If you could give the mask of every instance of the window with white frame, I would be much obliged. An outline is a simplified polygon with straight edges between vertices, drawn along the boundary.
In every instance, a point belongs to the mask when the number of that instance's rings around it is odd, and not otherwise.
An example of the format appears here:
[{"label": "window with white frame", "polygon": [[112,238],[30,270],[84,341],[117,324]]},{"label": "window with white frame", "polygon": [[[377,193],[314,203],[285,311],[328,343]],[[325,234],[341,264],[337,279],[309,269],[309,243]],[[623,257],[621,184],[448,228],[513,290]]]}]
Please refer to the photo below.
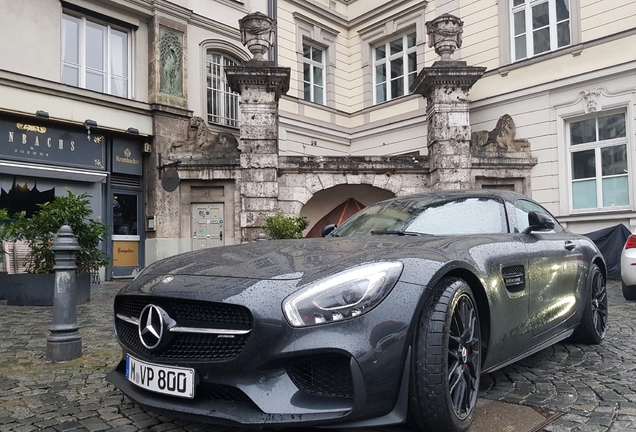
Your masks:
[{"label": "window with white frame", "polygon": [[324,104],[325,84],[325,54],[324,50],[303,42],[303,82],[304,100],[320,104]]},{"label": "window with white frame", "polygon": [[65,84],[122,97],[130,97],[130,31],[85,16],[75,15],[64,13],[62,20],[62,40],[61,47],[62,61],[61,82]]},{"label": "window with white frame", "polygon": [[603,114],[569,122],[568,129],[571,170],[571,205],[573,210],[588,210],[620,208],[629,206],[629,183],[627,153],[626,114],[622,113]]},{"label": "window with white frame", "polygon": [[373,63],[374,67],[373,71],[374,87],[374,103],[381,103],[408,94],[409,88],[417,75],[416,33],[414,32],[389,40],[381,45],[376,45],[373,50]]},{"label": "window with white frame", "polygon": [[570,0],[511,0],[512,60],[516,61],[532,57],[547,52],[571,45],[572,39]]},{"label": "window with white frame", "polygon": [[206,58],[206,76],[207,98],[207,122],[231,127],[238,128],[240,124],[239,97],[238,93],[233,92],[230,88],[225,75],[225,66],[237,66],[237,62],[223,54],[218,53],[208,52]]}]

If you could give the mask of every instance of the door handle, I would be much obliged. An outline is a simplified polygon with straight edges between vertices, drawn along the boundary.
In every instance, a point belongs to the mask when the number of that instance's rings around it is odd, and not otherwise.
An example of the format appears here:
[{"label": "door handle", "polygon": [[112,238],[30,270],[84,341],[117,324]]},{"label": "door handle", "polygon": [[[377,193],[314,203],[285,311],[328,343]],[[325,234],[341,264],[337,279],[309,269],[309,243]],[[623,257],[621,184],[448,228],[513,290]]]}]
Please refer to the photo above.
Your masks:
[{"label": "door handle", "polygon": [[566,249],[570,251],[574,249],[575,249],[576,245],[577,244],[571,241],[566,241],[564,246],[565,248]]}]

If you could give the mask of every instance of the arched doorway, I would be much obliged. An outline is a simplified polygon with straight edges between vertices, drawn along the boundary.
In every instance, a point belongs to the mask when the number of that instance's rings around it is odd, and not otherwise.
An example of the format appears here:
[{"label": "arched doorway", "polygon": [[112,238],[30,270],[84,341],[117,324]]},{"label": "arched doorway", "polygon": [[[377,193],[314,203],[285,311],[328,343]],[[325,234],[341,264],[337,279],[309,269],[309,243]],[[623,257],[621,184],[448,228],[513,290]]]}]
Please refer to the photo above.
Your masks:
[{"label": "arched doorway", "polygon": [[[367,206],[376,202],[396,196],[392,192],[369,185],[339,185],[315,193],[304,206],[300,213],[301,216],[306,216],[309,221],[309,226],[305,233],[305,235],[326,215],[351,198],[352,198],[363,206]],[[354,213],[347,211],[348,216]]]}]

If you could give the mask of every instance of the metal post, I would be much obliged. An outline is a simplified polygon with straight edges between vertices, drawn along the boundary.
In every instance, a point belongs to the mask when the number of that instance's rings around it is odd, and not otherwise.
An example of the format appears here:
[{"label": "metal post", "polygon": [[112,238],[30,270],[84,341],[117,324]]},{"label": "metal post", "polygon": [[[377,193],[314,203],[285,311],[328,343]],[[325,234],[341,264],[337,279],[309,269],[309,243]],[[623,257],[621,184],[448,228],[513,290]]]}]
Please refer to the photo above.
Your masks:
[{"label": "metal post", "polygon": [[75,271],[76,267],[75,257],[80,248],[70,226],[64,224],[58,232],[57,238],[53,243],[52,249],[55,254],[55,275],[53,321],[49,329],[51,333],[47,338],[46,356],[47,360],[56,361],[66,361],[81,357],[82,353],[82,343],[76,316],[76,309],[78,294]]}]

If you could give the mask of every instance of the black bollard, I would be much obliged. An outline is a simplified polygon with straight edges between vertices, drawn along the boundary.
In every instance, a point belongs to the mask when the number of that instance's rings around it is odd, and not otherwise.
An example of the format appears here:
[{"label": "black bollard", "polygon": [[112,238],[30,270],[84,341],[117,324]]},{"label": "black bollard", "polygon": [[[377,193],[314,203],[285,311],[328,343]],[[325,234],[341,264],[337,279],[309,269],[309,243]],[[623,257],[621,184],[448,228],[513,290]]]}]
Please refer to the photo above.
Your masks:
[{"label": "black bollard", "polygon": [[49,329],[51,333],[47,338],[46,359],[52,361],[66,361],[81,357],[82,353],[82,343],[76,316],[76,309],[78,293],[75,270],[76,268],[75,257],[80,248],[70,226],[64,224],[58,232],[57,237],[51,249],[55,252],[55,282],[54,291],[53,322]]}]

